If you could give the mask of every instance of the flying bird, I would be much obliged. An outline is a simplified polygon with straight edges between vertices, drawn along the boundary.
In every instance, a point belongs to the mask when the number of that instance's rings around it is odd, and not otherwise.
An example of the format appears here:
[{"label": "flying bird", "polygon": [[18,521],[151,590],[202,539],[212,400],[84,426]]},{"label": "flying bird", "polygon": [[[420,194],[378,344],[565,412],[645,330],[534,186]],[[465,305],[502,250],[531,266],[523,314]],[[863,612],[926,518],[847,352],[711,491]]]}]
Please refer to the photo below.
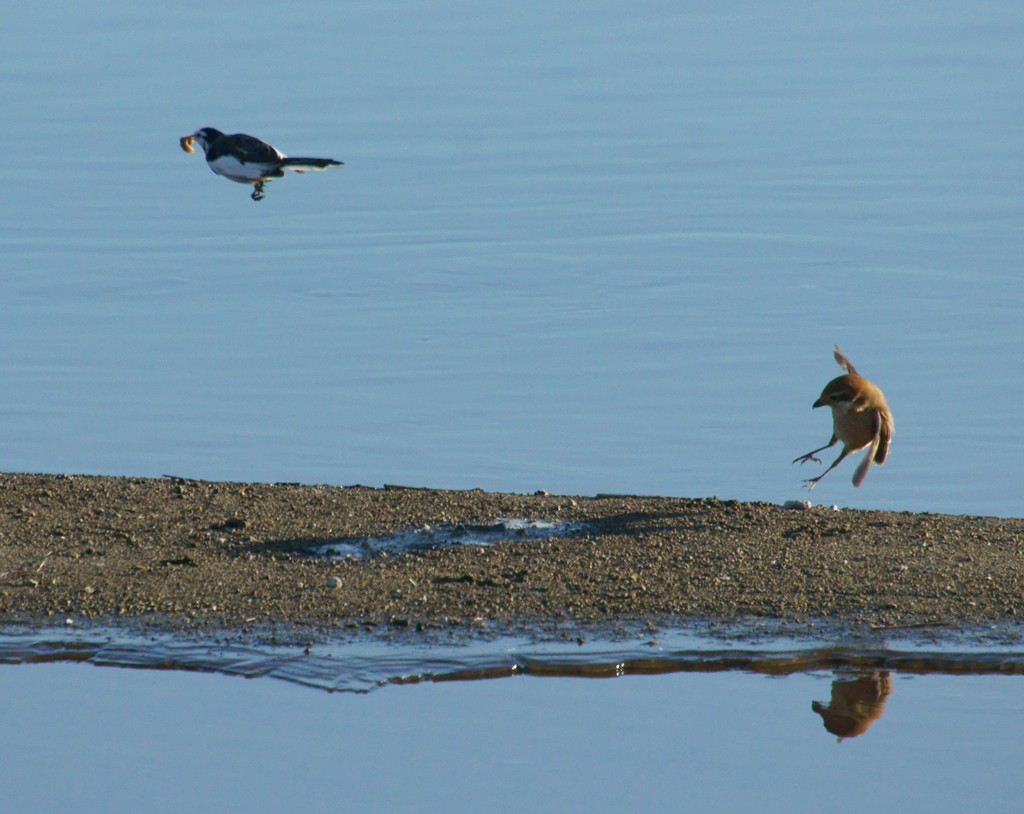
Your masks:
[{"label": "flying bird", "polygon": [[257,202],[264,197],[264,182],[284,176],[286,170],[293,170],[300,173],[310,170],[320,171],[335,166],[341,166],[342,162],[332,159],[300,157],[287,157],[277,149],[260,139],[244,134],[227,135],[214,128],[205,127],[179,139],[180,147],[187,152],[194,152],[193,143],[197,144],[203,149],[207,163],[213,172],[239,183],[255,185],[251,198]]},{"label": "flying bird", "polygon": [[854,486],[859,487],[865,478],[872,462],[881,465],[886,459],[895,425],[882,391],[871,382],[859,375],[852,364],[835,345],[834,357],[846,374],[838,377],[828,383],[812,407],[830,406],[832,410],[833,433],[828,444],[795,459],[792,463],[811,461],[821,463],[815,454],[842,441],[843,447],[839,457],[819,476],[804,481],[809,490],[848,455],[866,447],[871,447],[855,470],[852,480]]}]

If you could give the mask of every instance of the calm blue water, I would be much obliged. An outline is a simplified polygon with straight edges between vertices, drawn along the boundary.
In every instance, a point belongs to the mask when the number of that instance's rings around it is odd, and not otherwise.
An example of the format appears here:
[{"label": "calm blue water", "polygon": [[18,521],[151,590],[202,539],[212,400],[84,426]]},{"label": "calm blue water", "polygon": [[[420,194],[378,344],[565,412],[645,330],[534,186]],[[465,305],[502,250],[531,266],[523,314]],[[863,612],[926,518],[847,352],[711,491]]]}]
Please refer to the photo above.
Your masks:
[{"label": "calm blue water", "polygon": [[[830,416],[809,409],[824,383],[840,372],[830,357],[834,341],[887,393],[898,427],[890,462],[854,491],[851,463],[831,474],[811,497],[845,506],[1020,515],[1024,465],[1018,406],[1024,400],[1022,315],[1024,64],[1024,10],[1010,4],[783,3],[767,9],[736,3],[548,3],[542,7],[466,2],[337,4],[57,2],[6,9],[0,69],[5,91],[3,230],[0,240],[0,412],[5,426],[0,461],[9,470],[432,486],[577,493],[619,491],[780,501],[801,496],[800,480],[820,470],[789,461],[829,438]],[[178,148],[177,137],[205,125],[262,136],[289,153],[339,157],[344,169],[274,181],[260,204]]]},{"label": "calm blue water", "polygon": [[[3,193],[0,197],[0,467],[6,470],[574,492],[631,492],[781,501],[803,496],[799,480],[821,471],[789,462],[829,438],[830,418],[809,406],[838,370],[830,356],[834,341],[885,391],[897,422],[891,460],[854,491],[850,462],[821,482],[812,499],[849,506],[1021,516],[1024,203],[1024,8],[1002,2],[587,3],[292,3],[240,2],[153,4],[56,0],[2,11]],[[47,664],[2,668],[3,798],[11,810],[477,811],[513,807],[536,810],[963,810],[1016,811],[1021,800],[1019,679],[922,677],[898,682],[882,716],[864,736],[837,745],[809,706],[830,696],[828,676],[681,675],[597,681],[524,679],[395,688],[368,696],[328,695],[268,681]],[[203,125],[257,134],[289,153],[337,157],[344,169],[272,181],[261,204],[178,148],[177,138]]]},{"label": "calm blue water", "polygon": [[6,811],[160,812],[201,811],[405,812],[514,810],[551,812],[668,811],[858,812],[955,811],[1017,812],[1024,789],[1018,737],[1024,716],[1019,677],[893,676],[881,716],[861,735],[837,743],[811,708],[812,701],[828,702],[835,675],[823,673],[772,678],[733,673],[632,676],[603,680],[529,678],[392,687],[369,695],[327,694],[270,681],[59,664],[0,668],[0,692],[19,701],[0,708],[6,746],[0,776]]}]

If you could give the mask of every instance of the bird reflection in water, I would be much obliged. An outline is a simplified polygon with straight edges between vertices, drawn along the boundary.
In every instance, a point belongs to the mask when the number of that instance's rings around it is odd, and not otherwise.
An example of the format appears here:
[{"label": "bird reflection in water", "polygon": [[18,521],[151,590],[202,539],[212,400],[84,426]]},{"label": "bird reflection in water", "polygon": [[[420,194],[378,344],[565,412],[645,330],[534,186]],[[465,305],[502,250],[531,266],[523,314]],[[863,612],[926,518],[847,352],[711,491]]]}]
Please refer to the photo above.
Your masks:
[{"label": "bird reflection in water", "polygon": [[817,701],[812,701],[812,710],[821,716],[825,727],[829,732],[837,736],[838,741],[863,734],[882,714],[885,702],[892,690],[892,685],[887,671],[869,673],[855,679],[835,680],[832,685],[831,700],[827,706]]}]

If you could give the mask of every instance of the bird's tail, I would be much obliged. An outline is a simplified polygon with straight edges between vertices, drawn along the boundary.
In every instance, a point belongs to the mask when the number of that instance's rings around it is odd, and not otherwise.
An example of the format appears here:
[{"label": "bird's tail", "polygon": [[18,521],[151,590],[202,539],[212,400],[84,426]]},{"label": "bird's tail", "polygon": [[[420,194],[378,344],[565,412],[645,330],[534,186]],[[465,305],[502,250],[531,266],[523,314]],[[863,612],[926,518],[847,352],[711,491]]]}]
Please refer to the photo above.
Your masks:
[{"label": "bird's tail", "polygon": [[862,484],[877,453],[879,438],[876,436],[869,450],[856,468],[852,480],[853,486],[858,487]]},{"label": "bird's tail", "polygon": [[287,157],[282,160],[280,164],[281,167],[299,172],[303,172],[308,170],[321,171],[334,166],[341,166],[342,162],[331,159],[300,157]]},{"label": "bird's tail", "polygon": [[837,344],[834,347],[834,357],[839,366],[845,370],[849,374],[854,375],[858,375],[856,370],[852,363],[840,350]]}]

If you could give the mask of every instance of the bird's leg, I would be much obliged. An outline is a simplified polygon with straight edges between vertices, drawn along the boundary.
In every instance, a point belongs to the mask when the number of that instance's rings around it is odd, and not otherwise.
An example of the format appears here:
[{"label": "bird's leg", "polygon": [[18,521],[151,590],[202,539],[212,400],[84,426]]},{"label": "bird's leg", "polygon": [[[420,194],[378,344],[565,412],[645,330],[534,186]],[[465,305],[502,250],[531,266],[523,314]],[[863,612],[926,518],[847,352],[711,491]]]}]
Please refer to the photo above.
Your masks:
[{"label": "bird's leg", "polygon": [[829,472],[837,466],[848,454],[849,450],[845,447],[837,459],[820,475],[814,478],[805,480],[806,488],[810,490]]},{"label": "bird's leg", "polygon": [[821,463],[820,459],[815,457],[815,453],[819,452],[832,446],[837,442],[838,438],[833,434],[829,443],[822,447],[814,450],[793,460],[792,463],[800,462],[801,464],[810,461]]},{"label": "bird's leg", "polygon": [[265,197],[264,188],[264,181],[261,180],[256,183],[251,198],[255,201],[261,200]]}]

